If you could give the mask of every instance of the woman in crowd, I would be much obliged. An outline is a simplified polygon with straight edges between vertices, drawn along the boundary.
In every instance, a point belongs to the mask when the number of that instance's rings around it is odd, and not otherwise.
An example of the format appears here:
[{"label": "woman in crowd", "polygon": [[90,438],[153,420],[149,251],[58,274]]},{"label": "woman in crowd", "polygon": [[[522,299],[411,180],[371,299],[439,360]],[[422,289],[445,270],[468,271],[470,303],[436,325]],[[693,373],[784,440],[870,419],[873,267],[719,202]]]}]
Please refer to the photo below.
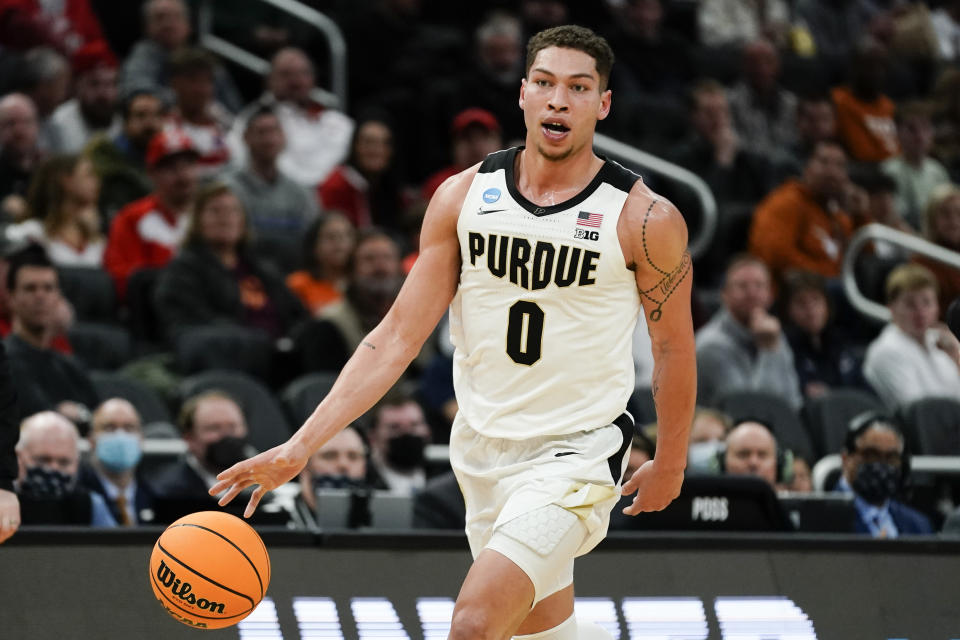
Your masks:
[{"label": "woman in crowd", "polygon": [[[923,222],[923,232],[928,240],[952,251],[960,251],[960,188],[952,184],[940,186],[933,192]],[[913,261],[926,267],[934,274],[939,284],[939,306],[941,315],[945,314],[951,302],[960,295],[960,270],[925,256],[917,255]]]},{"label": "woman in crowd", "polygon": [[396,231],[400,225],[402,212],[409,199],[405,193],[395,165],[394,138],[389,119],[379,115],[369,115],[358,120],[348,161],[336,169],[318,188],[319,199],[324,209],[343,212],[357,229],[375,226]]},{"label": "woman in crowd", "polygon": [[328,305],[341,299],[345,289],[348,266],[355,243],[355,231],[348,218],[340,213],[330,213],[316,220],[308,229],[304,237],[303,250],[305,268],[289,275],[286,280],[287,286],[296,294],[307,309],[316,317]]},{"label": "woman in crowd", "polygon": [[239,199],[223,183],[211,183],[201,190],[196,199],[183,247],[160,276],[155,295],[156,312],[172,341],[188,329],[218,325],[246,328],[275,339],[286,336],[294,325],[305,316],[303,307],[283,282],[283,278],[250,252],[246,217]]},{"label": "woman in crowd", "polygon": [[52,262],[61,266],[101,267],[105,243],[100,214],[97,208],[100,184],[91,162],[84,156],[71,154],[53,156],[45,160],[38,169],[31,183],[27,197],[29,218],[23,222],[6,228],[7,239],[14,241],[34,241],[44,246]]}]

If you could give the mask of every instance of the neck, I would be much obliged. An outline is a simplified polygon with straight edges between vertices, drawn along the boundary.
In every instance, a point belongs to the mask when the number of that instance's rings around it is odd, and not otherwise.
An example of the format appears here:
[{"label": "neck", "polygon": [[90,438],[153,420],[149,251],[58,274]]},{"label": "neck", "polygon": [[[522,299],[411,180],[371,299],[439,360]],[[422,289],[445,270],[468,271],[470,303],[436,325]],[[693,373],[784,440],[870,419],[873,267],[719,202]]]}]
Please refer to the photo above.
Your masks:
[{"label": "neck", "polygon": [[190,123],[199,124],[208,124],[211,120],[205,106],[194,109],[181,109],[180,114],[183,120]]},{"label": "neck", "polygon": [[276,180],[279,174],[275,159],[261,159],[251,156],[250,164],[250,168],[252,172],[268,182],[272,182]]},{"label": "neck", "polygon": [[586,145],[562,160],[549,160],[529,145],[518,154],[515,170],[516,188],[535,204],[549,206],[567,200],[587,186],[602,166],[604,162],[593,154],[592,146]]},{"label": "neck", "polygon": [[106,470],[99,462],[93,462],[96,466],[97,471],[119,489],[124,490],[133,482],[134,476],[133,469],[117,473]]},{"label": "neck", "polygon": [[341,284],[345,281],[346,275],[346,269],[344,265],[336,265],[324,264],[320,266],[320,272],[323,278],[335,284]]},{"label": "neck", "polygon": [[100,113],[86,109],[82,103],[79,103],[79,109],[84,122],[94,129],[105,129],[109,127],[112,121],[112,115],[109,114],[105,116]]},{"label": "neck", "polygon": [[157,192],[156,195],[159,205],[175,215],[180,215],[188,206],[189,202],[184,202],[182,203],[178,201],[172,200]]},{"label": "neck", "polygon": [[45,350],[49,348],[53,337],[47,329],[41,326],[29,326],[18,317],[14,317],[12,327],[12,332],[27,343],[37,348]]},{"label": "neck", "polygon": [[238,260],[238,255],[235,247],[223,245],[210,245],[209,248],[225,267],[230,268],[236,267]]}]

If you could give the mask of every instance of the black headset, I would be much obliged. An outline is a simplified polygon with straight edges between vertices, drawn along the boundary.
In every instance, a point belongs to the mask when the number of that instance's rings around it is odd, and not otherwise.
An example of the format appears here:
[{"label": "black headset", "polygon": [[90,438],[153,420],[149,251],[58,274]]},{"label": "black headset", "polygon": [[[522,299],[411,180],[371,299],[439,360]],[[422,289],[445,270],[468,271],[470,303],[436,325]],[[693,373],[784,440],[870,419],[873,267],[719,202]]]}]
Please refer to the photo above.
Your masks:
[{"label": "black headset", "polygon": [[889,414],[878,411],[868,410],[856,415],[849,421],[844,443],[844,451],[849,454],[856,452],[857,448],[856,441],[871,427],[880,424],[896,433],[902,444],[900,472],[899,480],[901,488],[909,476],[911,468],[910,464],[911,458],[905,436],[898,420]]},{"label": "black headset", "polygon": [[[775,481],[779,484],[790,484],[793,480],[794,472],[793,468],[794,458],[793,452],[789,449],[781,448],[777,439],[777,435],[771,424],[765,420],[749,416],[739,419],[731,430],[742,424],[748,422],[756,423],[762,426],[769,431],[774,438],[776,445],[775,451],[776,461],[776,477]],[[717,471],[722,474],[726,472],[725,462],[726,450],[726,445],[723,448],[717,451],[716,458]]]}]

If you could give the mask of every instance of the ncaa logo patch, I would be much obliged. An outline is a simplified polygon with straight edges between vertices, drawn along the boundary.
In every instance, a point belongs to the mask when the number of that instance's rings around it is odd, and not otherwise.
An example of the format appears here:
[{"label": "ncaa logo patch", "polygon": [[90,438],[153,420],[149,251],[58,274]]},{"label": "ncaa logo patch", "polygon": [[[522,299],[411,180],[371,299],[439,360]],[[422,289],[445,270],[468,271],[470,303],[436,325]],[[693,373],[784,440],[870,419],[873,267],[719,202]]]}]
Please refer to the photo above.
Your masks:
[{"label": "ncaa logo patch", "polygon": [[482,194],[482,198],[485,203],[490,204],[497,202],[501,198],[501,193],[500,189],[496,188],[489,188]]}]

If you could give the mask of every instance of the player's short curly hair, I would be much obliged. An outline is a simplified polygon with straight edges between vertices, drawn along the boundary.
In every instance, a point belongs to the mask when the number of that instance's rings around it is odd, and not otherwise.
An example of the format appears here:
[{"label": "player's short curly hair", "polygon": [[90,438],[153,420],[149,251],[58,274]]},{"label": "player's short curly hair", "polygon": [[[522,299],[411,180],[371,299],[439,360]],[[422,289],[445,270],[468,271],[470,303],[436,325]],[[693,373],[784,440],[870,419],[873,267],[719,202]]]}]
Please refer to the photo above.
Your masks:
[{"label": "player's short curly hair", "polygon": [[529,75],[530,70],[538,53],[542,50],[551,47],[569,48],[584,52],[594,58],[598,74],[600,78],[601,91],[606,90],[614,60],[614,53],[606,40],[588,28],[574,25],[564,25],[541,31],[530,38],[527,45],[527,51],[525,75]]}]

